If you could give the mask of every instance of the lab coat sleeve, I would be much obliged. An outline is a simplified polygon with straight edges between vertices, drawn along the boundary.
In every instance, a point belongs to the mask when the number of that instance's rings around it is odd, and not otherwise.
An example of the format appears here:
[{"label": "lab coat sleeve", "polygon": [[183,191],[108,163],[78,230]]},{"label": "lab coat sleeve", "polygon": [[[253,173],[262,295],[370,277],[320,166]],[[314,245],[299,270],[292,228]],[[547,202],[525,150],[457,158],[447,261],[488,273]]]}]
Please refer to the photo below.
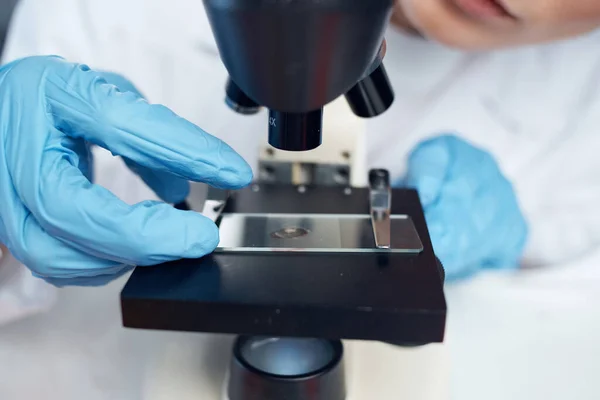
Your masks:
[{"label": "lab coat sleeve", "polygon": [[522,263],[523,267],[555,267],[582,260],[600,249],[600,172],[600,54],[589,50],[598,48],[600,41],[600,30],[572,40],[488,53],[476,59],[462,81],[454,83],[461,86],[454,96],[447,96],[450,101],[467,103],[458,113],[455,107],[446,107],[448,114],[456,111],[456,117],[447,114],[445,120],[474,142],[494,154],[502,170],[513,184],[529,228],[529,234]]},{"label": "lab coat sleeve", "polygon": [[27,268],[20,263],[8,252],[6,248],[0,245],[0,326],[25,317],[34,314],[47,311],[55,304],[57,295],[56,288],[49,285],[42,280],[33,277]]},{"label": "lab coat sleeve", "polygon": [[[89,29],[84,29],[84,20],[81,6],[82,2],[70,0],[22,0],[18,4],[13,15],[2,57],[2,64],[24,57],[36,55],[60,55],[71,60],[83,60],[88,56],[92,59],[92,34]],[[0,254],[0,325],[37,313],[46,311],[53,306],[57,295],[56,289],[43,281],[32,276],[29,270],[11,255],[6,248],[1,247]]]},{"label": "lab coat sleeve", "polygon": [[93,22],[89,17],[88,1],[66,0],[20,0],[16,7],[10,24],[2,57],[2,64],[21,58],[36,55],[58,55],[74,62],[80,62],[93,63],[95,54],[100,50],[95,42],[98,41]]},{"label": "lab coat sleeve", "polygon": [[[524,267],[530,267],[559,265],[583,259],[600,249],[600,213],[597,208],[600,203],[600,158],[598,154],[600,147],[600,69],[590,81],[591,88],[582,102],[582,107],[572,118],[572,123],[567,125],[565,136],[555,142],[538,161],[539,171],[531,171],[531,177],[520,184],[516,191],[529,192],[522,204],[529,223],[529,239],[523,262]],[[530,168],[537,168],[534,164]]]}]

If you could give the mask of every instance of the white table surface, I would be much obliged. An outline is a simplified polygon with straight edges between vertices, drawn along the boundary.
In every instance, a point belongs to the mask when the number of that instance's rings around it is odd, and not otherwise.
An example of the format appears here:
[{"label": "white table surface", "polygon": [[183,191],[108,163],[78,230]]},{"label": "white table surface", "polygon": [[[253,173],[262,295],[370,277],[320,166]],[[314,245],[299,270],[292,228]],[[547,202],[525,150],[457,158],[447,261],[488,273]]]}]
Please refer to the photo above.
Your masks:
[{"label": "white table surface", "polygon": [[[404,398],[416,399],[489,400],[596,400],[600,398],[600,386],[596,383],[600,350],[600,265],[589,260],[554,269],[509,276],[498,274],[485,275],[466,283],[447,287],[449,314],[446,345],[412,350],[395,349],[385,344],[352,344],[348,349],[352,400],[373,399],[382,400]],[[57,306],[49,313],[35,316],[0,328],[0,399],[5,400],[99,400],[218,399],[223,376],[229,360],[230,337],[170,332],[153,332],[122,329],[120,319],[118,294],[126,279],[122,279],[107,287],[95,289],[74,288],[61,291]]]}]

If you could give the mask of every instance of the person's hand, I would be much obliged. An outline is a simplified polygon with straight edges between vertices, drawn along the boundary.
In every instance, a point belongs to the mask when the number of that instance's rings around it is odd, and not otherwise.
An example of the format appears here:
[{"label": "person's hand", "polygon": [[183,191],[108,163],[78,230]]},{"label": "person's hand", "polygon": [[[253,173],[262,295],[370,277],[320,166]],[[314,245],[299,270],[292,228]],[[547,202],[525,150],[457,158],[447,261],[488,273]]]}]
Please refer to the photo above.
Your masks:
[{"label": "person's hand", "polygon": [[[195,212],[178,210],[165,202],[149,201],[129,206],[105,189],[91,183],[91,144],[99,145],[122,157],[165,201],[178,202],[188,194],[188,180],[205,182],[215,187],[235,189],[247,185],[253,177],[248,164],[226,144],[160,105],[150,105],[130,86],[121,91],[101,77],[110,75],[94,72],[84,65],[71,64],[57,57],[30,57],[0,67],[0,242],[35,275],[55,285],[102,285],[127,272],[134,266],[147,266],[181,258],[198,258],[214,250],[219,240],[218,229],[212,221]],[[125,86],[127,81],[123,79],[116,84]]]},{"label": "person's hand", "polygon": [[444,267],[447,281],[470,276],[482,269],[513,269],[517,267],[524,248],[527,234],[527,226],[510,182],[505,178],[494,159],[490,154],[471,145],[458,137],[447,135],[428,140],[418,145],[409,156],[407,175],[404,184],[417,190],[423,206],[434,250]]},{"label": "person's hand", "polygon": [[[159,197],[164,201],[168,203],[176,204],[184,202],[189,194],[190,188],[188,180],[174,176],[173,173],[160,171],[143,167],[127,158],[122,157],[126,165],[130,170],[138,175],[155,193]],[[108,83],[116,86],[120,92],[130,92],[135,94],[140,98],[146,98],[133,83],[121,75],[115,73],[104,71],[95,71],[99,77],[104,79]],[[85,176],[91,181],[93,181],[93,171],[89,171]]]}]

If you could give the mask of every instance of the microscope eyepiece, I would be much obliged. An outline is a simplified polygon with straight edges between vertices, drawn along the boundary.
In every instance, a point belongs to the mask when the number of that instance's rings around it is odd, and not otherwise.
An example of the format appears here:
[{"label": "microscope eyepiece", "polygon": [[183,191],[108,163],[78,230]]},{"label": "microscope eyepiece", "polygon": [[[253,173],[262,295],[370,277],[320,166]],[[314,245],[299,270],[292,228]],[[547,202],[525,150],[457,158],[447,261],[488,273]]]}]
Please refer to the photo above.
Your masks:
[{"label": "microscope eyepiece", "polygon": [[244,93],[231,78],[229,78],[226,85],[226,104],[233,110],[241,114],[249,115],[258,113],[262,107]]},{"label": "microscope eyepiece", "polygon": [[314,149],[320,146],[322,138],[322,130],[323,108],[306,113],[289,113],[270,110],[269,117],[269,144],[277,149],[289,151],[306,151]]},{"label": "microscope eyepiece", "polygon": [[363,118],[370,118],[375,117],[387,111],[394,101],[394,93],[390,82],[383,64],[381,64],[370,74],[359,82],[347,92],[345,96],[348,103],[354,114]]}]

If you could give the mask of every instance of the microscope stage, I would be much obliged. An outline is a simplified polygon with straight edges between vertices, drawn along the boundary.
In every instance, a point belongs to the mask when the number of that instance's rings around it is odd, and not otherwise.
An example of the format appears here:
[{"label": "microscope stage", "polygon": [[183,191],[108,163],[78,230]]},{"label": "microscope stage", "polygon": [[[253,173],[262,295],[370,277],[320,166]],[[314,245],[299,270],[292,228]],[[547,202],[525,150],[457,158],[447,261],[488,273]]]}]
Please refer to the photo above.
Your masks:
[{"label": "microscope stage", "polygon": [[124,326],[133,328],[237,334],[372,340],[411,344],[439,342],[443,341],[446,311],[442,280],[429,238],[418,196],[411,190],[392,190],[391,249],[378,249],[374,247],[369,217],[369,189],[347,189],[335,187],[308,187],[304,190],[284,185],[257,185],[232,193],[220,218],[221,246],[213,254],[197,260],[182,260],[153,267],[137,268],[122,291],[121,300]]}]

